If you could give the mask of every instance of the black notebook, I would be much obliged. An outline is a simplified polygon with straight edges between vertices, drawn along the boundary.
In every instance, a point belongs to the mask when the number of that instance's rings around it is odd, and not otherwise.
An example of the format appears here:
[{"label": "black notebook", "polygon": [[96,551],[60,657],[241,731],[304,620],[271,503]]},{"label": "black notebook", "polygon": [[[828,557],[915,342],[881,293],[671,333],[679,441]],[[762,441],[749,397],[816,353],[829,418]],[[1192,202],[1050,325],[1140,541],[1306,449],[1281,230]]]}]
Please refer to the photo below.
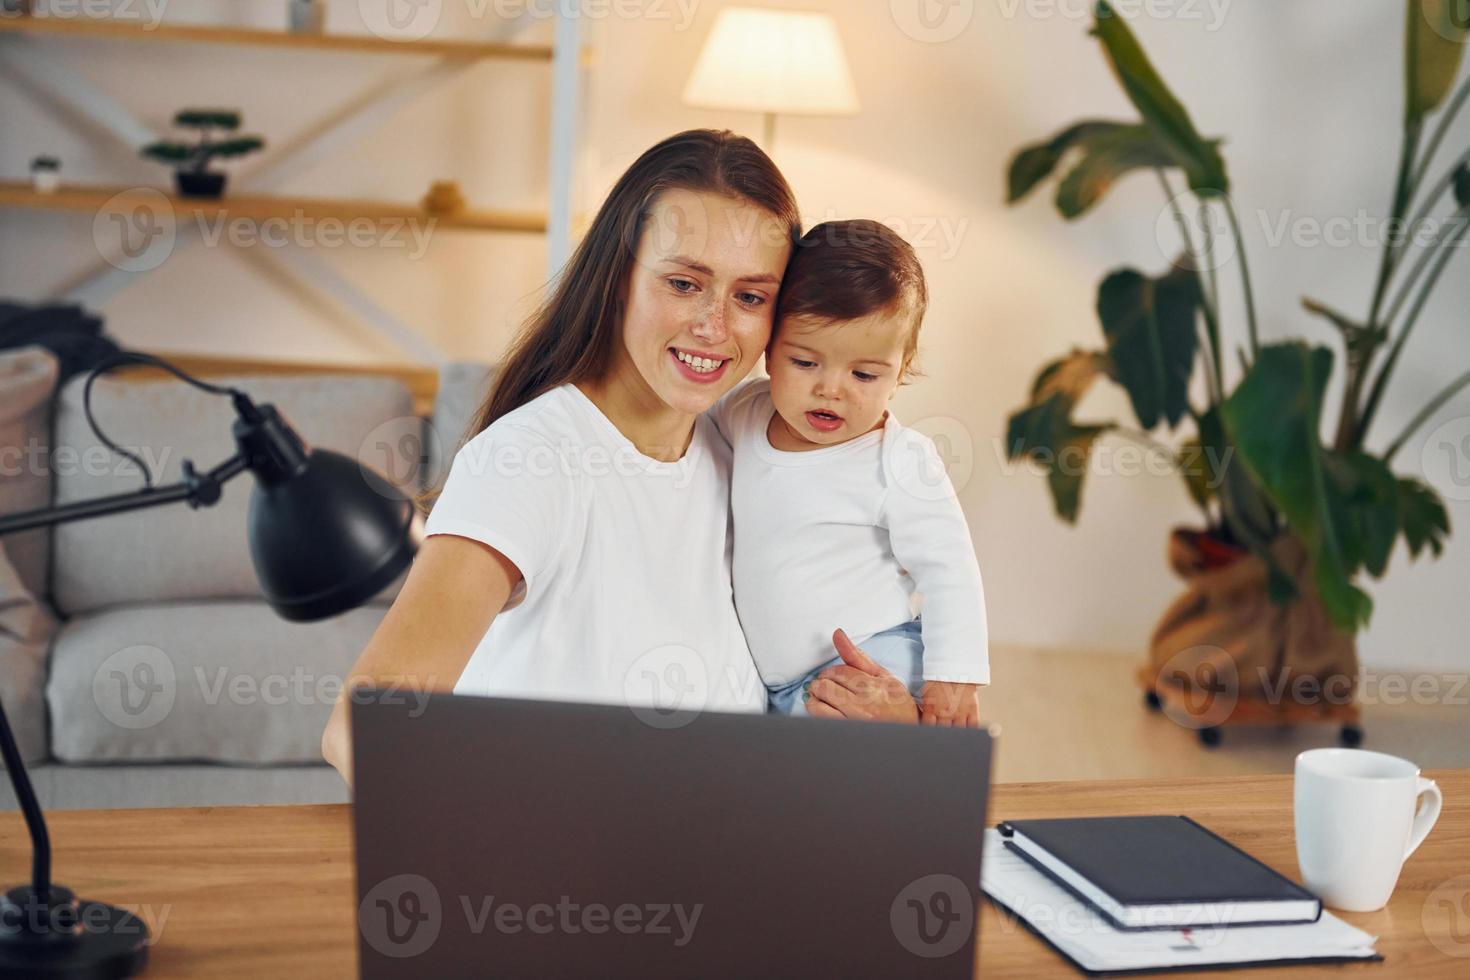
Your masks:
[{"label": "black notebook", "polygon": [[1205,925],[1226,926],[1310,923],[1321,917],[1322,905],[1317,897],[1184,815],[1013,820],[998,826],[1009,848],[1100,912],[1117,928],[1126,930],[1167,929]]}]

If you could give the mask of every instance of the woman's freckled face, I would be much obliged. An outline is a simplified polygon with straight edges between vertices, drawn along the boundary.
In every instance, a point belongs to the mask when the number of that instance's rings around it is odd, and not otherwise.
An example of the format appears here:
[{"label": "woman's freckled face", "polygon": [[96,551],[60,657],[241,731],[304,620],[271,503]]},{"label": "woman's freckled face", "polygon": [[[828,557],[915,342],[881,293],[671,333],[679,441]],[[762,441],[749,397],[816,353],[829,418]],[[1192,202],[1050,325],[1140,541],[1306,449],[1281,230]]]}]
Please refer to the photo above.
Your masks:
[{"label": "woman's freckled face", "polygon": [[792,245],[787,227],[777,217],[749,202],[714,194],[677,189],[665,192],[655,201],[643,231],[626,290],[621,334],[624,352],[645,385],[672,409],[691,416],[704,412],[751,371],[769,341],[778,291]]}]

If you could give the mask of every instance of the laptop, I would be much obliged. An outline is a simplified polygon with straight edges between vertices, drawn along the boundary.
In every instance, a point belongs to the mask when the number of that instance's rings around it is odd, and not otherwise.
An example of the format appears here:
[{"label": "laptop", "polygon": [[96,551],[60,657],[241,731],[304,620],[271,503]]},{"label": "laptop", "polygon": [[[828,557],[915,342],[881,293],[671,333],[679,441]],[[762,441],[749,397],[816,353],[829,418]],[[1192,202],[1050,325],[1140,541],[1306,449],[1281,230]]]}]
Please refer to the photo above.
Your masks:
[{"label": "laptop", "polygon": [[453,695],[358,691],[352,709],[360,967],[363,978],[514,977],[782,978],[815,976],[961,980],[974,972],[980,871],[993,739],[985,731],[712,712],[672,714],[644,708]]}]

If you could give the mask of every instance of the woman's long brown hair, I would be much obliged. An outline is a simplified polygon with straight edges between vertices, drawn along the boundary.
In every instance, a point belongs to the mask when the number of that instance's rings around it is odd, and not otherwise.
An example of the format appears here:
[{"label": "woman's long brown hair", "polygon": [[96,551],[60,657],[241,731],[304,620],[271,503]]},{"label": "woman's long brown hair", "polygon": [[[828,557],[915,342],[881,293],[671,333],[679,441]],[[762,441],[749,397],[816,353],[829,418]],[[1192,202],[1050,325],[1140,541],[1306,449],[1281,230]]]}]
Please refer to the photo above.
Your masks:
[{"label": "woman's long brown hair", "polygon": [[775,164],[753,141],[728,131],[690,130],[671,137],[648,149],[618,180],[543,305],[529,318],[506,354],[494,384],[466,437],[477,435],[501,417],[559,385],[602,377],[609,367],[618,335],[619,295],[630,274],[645,223],[658,196],[671,188],[710,193],[744,200],[768,212],[788,226],[792,245],[800,238],[800,219],[793,193]]}]

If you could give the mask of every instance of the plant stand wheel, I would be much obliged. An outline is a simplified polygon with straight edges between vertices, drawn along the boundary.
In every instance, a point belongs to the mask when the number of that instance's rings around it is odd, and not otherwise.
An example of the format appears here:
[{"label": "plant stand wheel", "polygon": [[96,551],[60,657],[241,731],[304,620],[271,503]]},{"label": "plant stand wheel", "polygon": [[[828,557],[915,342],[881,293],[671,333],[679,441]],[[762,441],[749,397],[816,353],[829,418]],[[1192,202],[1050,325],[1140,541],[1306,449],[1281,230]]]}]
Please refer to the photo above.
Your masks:
[{"label": "plant stand wheel", "polygon": [[1299,703],[1293,700],[1275,701],[1259,696],[1238,695],[1218,704],[1211,698],[1202,706],[1177,685],[1161,681],[1153,667],[1146,664],[1138,668],[1135,678],[1143,692],[1143,701],[1149,711],[1164,713],[1184,727],[1194,730],[1197,741],[1203,747],[1214,748],[1222,744],[1226,728],[1268,728],[1287,731],[1300,726],[1319,724],[1336,724],[1339,745],[1351,748],[1360,746],[1364,739],[1360,706],[1353,700],[1342,702]]}]

